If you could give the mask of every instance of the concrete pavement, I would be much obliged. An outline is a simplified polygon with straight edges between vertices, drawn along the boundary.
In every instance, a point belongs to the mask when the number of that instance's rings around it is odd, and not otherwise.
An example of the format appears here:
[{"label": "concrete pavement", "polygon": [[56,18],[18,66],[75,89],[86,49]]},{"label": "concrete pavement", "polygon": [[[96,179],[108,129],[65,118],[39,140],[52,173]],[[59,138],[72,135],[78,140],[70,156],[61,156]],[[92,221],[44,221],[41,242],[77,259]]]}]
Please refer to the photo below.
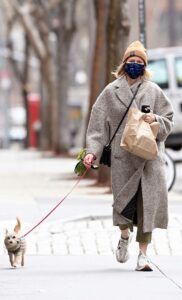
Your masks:
[{"label": "concrete pavement", "polygon": [[160,268],[161,272],[156,268],[153,273],[141,273],[135,271],[138,249],[134,236],[130,249],[132,257],[126,264],[118,264],[115,260],[114,253],[118,242],[119,234],[118,228],[112,226],[112,197],[107,188],[92,187],[94,180],[83,180],[70,196],[65,201],[45,222],[27,237],[28,247],[25,268],[16,270],[9,268],[9,262],[3,244],[3,237],[5,228],[10,229],[14,227],[15,219],[17,215],[22,219],[23,234],[53,207],[72,187],[77,179],[72,172],[77,160],[50,157],[34,151],[0,151],[0,237],[0,273],[0,300],[19,299],[44,300],[52,298],[57,299],[83,300],[120,299],[124,297],[128,300],[139,299],[162,299],[182,299],[181,281],[182,269],[181,261],[182,247],[182,224],[181,220],[182,212],[182,196],[174,190],[169,193],[170,213],[170,219],[168,231],[155,229],[148,254],[154,263]]},{"label": "concrete pavement", "polygon": [[[73,171],[76,161],[75,159],[53,157],[34,151],[0,151],[0,201],[1,205],[0,216],[0,232],[2,236],[6,228],[10,230],[13,228],[16,216],[20,217],[23,223],[23,234],[27,231],[52,209],[60,200],[72,187],[78,178],[74,175]],[[111,215],[112,211],[112,195],[107,192],[107,188],[92,187],[95,181],[83,179],[74,191],[52,215],[39,227],[27,237],[28,247],[28,254],[37,254],[41,255],[54,254],[58,255],[73,254],[113,254],[118,242],[119,231],[117,227],[113,227]],[[180,255],[182,252],[182,224],[181,220],[182,208],[181,194],[171,190],[169,194],[170,212],[170,220],[168,230],[155,230],[153,236],[153,241],[149,248],[149,255]],[[138,250],[135,241],[135,231],[130,253],[135,254]],[[5,253],[2,239],[0,242],[0,255]]]},{"label": "concrete pavement", "polygon": [[5,300],[17,299],[22,300],[46,300],[51,299],[60,300],[99,300],[103,299],[108,300],[119,300],[123,299],[130,300],[143,299],[152,300],[159,300],[163,299],[168,300],[182,300],[182,281],[181,270],[179,267],[179,257],[152,257],[152,260],[165,272],[165,276],[155,267],[153,272],[137,272],[134,270],[136,266],[136,256],[132,256],[130,260],[124,264],[117,263],[113,257],[109,255],[101,256],[90,255],[82,256],[28,256],[25,269],[11,269],[7,267],[6,257],[0,255],[0,271],[1,275],[0,280],[0,299]]}]

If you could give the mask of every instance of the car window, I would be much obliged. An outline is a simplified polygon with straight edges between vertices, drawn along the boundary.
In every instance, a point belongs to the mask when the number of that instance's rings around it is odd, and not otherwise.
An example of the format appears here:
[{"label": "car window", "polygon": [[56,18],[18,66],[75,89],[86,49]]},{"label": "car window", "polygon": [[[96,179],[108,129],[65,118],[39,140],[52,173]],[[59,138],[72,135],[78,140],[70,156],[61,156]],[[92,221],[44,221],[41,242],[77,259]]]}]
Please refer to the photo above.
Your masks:
[{"label": "car window", "polygon": [[179,57],[175,59],[175,70],[177,85],[178,87],[182,87],[182,57]]},{"label": "car window", "polygon": [[158,84],[162,89],[167,89],[169,86],[169,82],[167,66],[166,59],[158,59],[154,60],[149,60],[147,69],[151,72],[152,76],[151,80]]}]

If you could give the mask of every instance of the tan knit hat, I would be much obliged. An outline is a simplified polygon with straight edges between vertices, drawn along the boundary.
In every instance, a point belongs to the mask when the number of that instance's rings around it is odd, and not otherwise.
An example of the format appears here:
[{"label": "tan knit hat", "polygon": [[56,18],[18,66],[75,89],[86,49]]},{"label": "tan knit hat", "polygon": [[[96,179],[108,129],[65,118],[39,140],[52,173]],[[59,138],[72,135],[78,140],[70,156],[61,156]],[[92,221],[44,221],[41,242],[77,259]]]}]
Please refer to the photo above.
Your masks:
[{"label": "tan knit hat", "polygon": [[135,41],[129,45],[124,54],[122,62],[124,63],[129,57],[136,56],[141,57],[139,58],[143,59],[145,65],[147,65],[148,61],[147,60],[147,54],[146,50],[143,45],[142,45],[140,41]]}]

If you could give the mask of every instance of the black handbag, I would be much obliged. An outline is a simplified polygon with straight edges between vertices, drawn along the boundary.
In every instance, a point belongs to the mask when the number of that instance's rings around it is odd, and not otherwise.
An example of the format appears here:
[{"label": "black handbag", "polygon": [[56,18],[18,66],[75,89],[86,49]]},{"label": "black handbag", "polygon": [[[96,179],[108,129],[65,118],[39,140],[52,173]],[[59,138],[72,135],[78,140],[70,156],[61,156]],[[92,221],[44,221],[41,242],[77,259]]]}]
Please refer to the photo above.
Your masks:
[{"label": "black handbag", "polygon": [[104,146],[102,154],[100,160],[100,164],[107,165],[109,167],[111,167],[111,145],[109,144]]},{"label": "black handbag", "polygon": [[141,85],[141,83],[140,83],[137,88],[131,100],[129,105],[124,114],[115,131],[113,135],[108,144],[104,146],[102,154],[100,160],[100,164],[107,165],[109,167],[111,167],[111,144],[117,132],[123,121],[125,117],[128,112],[129,108],[130,108],[132,103],[138,92],[139,88]]}]

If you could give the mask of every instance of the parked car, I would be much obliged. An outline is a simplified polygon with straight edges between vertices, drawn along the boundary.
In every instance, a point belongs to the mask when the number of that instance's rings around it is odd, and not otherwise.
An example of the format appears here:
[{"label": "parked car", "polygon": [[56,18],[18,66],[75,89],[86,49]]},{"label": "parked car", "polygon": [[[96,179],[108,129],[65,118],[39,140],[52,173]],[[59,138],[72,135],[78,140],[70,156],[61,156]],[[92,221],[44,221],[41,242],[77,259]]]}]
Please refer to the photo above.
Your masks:
[{"label": "parked car", "polygon": [[174,125],[172,133],[169,136],[166,141],[166,147],[171,148],[175,150],[180,150],[182,147],[182,47],[173,47],[169,48],[164,48],[150,49],[148,50],[149,60],[148,68],[152,73],[152,81],[156,82],[164,91],[171,101],[174,109],[175,114],[174,119]]}]

